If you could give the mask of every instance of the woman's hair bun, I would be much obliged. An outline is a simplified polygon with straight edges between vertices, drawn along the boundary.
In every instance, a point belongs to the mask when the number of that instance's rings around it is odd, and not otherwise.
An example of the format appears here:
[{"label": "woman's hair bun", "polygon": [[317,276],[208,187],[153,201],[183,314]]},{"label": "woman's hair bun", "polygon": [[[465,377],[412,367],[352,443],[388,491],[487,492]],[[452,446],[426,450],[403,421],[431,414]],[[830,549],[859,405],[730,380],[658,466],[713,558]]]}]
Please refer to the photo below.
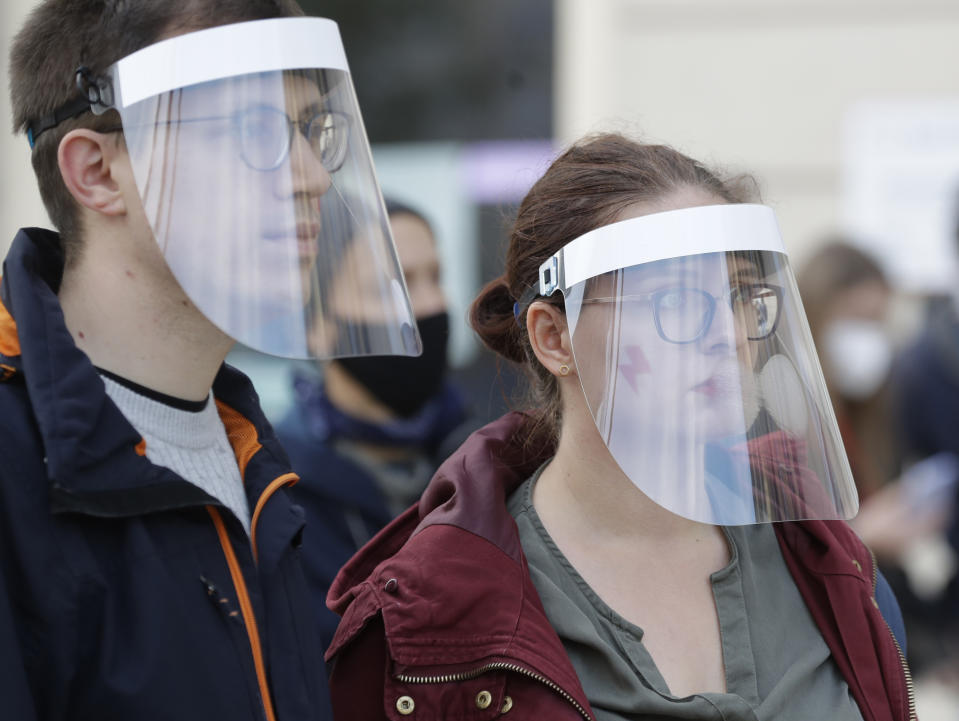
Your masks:
[{"label": "woman's hair bun", "polygon": [[469,312],[469,321],[471,326],[486,346],[500,355],[513,362],[522,363],[526,360],[520,341],[520,329],[514,314],[514,306],[515,300],[505,279],[502,276],[491,281],[484,286],[471,305]]}]

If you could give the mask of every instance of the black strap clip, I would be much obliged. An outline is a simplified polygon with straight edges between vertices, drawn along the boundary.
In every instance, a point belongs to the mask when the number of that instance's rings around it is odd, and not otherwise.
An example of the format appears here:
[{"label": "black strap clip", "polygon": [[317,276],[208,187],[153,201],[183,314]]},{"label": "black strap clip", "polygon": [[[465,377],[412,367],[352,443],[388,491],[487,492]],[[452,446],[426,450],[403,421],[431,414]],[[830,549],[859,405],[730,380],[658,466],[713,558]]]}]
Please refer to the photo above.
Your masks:
[{"label": "black strap clip", "polygon": [[112,107],[114,103],[114,97],[112,84],[109,78],[95,75],[88,67],[80,65],[75,72],[76,85],[80,93],[87,101],[91,110],[96,114],[102,114]]}]

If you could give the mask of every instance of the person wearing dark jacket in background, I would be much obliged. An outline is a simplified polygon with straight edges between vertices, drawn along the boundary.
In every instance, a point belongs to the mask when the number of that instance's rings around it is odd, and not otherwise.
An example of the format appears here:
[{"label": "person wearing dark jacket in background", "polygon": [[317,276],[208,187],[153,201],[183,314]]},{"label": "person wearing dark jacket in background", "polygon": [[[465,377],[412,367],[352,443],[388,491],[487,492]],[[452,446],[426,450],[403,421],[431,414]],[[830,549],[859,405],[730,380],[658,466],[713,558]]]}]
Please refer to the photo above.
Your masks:
[{"label": "person wearing dark jacket in background", "polygon": [[[927,473],[921,490],[904,483],[900,503],[911,521],[931,516],[934,522],[926,533],[938,533],[948,544],[955,556],[959,557],[959,407],[959,293],[958,277],[952,295],[936,297],[929,302],[925,324],[919,335],[900,354],[893,369],[892,384],[898,428],[905,458]],[[921,624],[925,640],[920,670],[941,671],[955,687],[959,673],[959,573],[953,565],[952,572],[942,579],[942,586],[930,598],[914,599],[911,610],[917,622]],[[959,255],[959,194],[953,207],[953,252]],[[897,522],[894,516],[880,515],[879,522]]]},{"label": "person wearing dark jacket in background", "polygon": [[535,400],[532,411],[508,415],[473,434],[437,472],[420,501],[381,532],[341,570],[327,601],[343,617],[329,650],[332,700],[337,721],[377,719],[628,719],[669,718],[743,720],[830,718],[900,721],[916,718],[898,608],[869,553],[843,520],[856,512],[855,490],[771,209],[747,203],[748,185],[722,180],[695,161],[665,146],[640,145],[616,134],[586,138],[563,153],[532,188],[518,210],[503,276],[487,285],[472,305],[471,324],[490,348],[527,369]]},{"label": "person wearing dark jacket in background", "polygon": [[[343,215],[363,223],[371,257],[383,259],[384,286],[396,289],[387,311],[401,322],[412,353],[418,343],[385,222],[336,24],[304,15],[293,0],[197,0],[193,2],[42,0],[11,46],[10,85],[15,129],[26,134],[43,201],[58,231],[24,228],[12,242],[0,282],[0,717],[22,721],[76,719],[160,721],[304,721],[328,717],[328,690],[299,549],[304,517],[287,489],[297,480],[247,378],[223,362],[236,339],[277,355],[304,357],[305,318],[323,317],[317,290],[326,250],[337,245]],[[370,179],[360,188],[353,208],[331,191],[345,174]]]},{"label": "person wearing dark jacket in background", "polygon": [[325,599],[334,578],[343,564],[393,518],[417,501],[440,462],[465,438],[466,407],[461,392],[446,378],[449,321],[436,243],[430,224],[419,211],[387,197],[386,210],[423,342],[423,355],[410,358],[372,357],[339,359],[325,364],[321,371],[298,370],[294,377],[294,406],[277,425],[277,433],[302,481],[292,490],[297,503],[305,509],[307,519],[302,554],[319,619],[322,649],[330,643],[339,618],[325,607]]}]

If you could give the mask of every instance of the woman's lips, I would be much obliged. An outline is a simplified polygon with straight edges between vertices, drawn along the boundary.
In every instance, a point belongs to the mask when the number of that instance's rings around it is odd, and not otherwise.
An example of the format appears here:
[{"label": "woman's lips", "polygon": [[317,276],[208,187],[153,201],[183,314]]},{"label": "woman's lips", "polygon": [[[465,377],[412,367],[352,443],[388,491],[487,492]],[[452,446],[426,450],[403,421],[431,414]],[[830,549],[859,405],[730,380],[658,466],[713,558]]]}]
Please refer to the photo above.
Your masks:
[{"label": "woman's lips", "polygon": [[729,369],[714,373],[702,382],[691,387],[692,391],[699,393],[709,398],[713,398],[723,395],[740,393],[742,381],[738,367],[737,369]]},{"label": "woman's lips", "polygon": [[720,391],[720,386],[715,377],[711,377],[703,382],[692,387],[692,390],[708,397],[712,398],[718,395]]}]

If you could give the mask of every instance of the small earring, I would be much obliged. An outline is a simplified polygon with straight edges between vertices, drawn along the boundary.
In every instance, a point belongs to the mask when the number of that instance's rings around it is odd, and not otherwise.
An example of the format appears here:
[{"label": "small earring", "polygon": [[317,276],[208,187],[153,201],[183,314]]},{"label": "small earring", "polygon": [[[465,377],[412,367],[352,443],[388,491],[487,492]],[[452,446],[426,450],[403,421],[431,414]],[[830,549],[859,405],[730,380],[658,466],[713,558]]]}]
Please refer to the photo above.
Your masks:
[{"label": "small earring", "polygon": [[570,370],[569,366],[565,364],[561,364],[563,365],[560,365],[558,371],[561,376],[566,376],[569,374]]}]

